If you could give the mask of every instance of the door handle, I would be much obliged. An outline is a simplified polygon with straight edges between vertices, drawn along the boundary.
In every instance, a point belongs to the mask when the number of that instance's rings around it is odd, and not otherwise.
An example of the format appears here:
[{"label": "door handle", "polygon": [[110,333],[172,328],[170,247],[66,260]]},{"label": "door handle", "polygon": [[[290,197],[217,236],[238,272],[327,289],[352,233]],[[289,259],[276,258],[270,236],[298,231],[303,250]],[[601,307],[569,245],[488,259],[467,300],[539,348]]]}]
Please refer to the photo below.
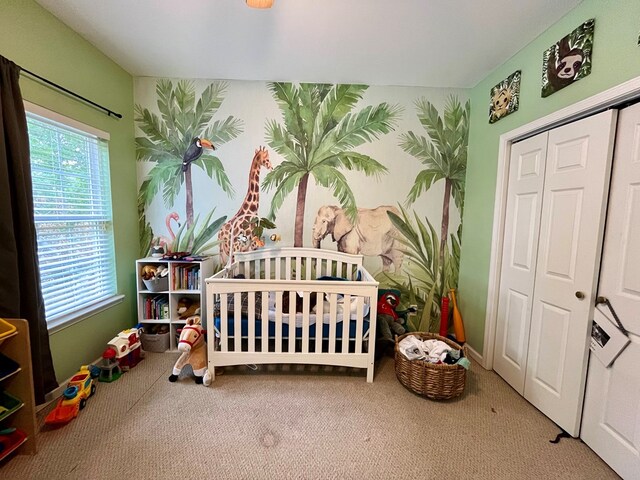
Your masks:
[{"label": "door handle", "polygon": [[584,293],[580,291],[576,291],[575,294],[576,297],[581,300],[585,298],[585,294]]}]

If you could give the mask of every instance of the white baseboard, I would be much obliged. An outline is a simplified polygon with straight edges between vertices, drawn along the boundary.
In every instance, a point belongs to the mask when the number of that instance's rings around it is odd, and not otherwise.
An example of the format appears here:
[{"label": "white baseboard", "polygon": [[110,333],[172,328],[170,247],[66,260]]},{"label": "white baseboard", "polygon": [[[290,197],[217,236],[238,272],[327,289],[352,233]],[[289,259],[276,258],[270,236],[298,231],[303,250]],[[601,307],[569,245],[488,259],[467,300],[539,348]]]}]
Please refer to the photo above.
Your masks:
[{"label": "white baseboard", "polygon": [[484,368],[486,369],[484,361],[484,357],[469,345],[467,343],[466,347],[468,351],[470,357],[478,363]]},{"label": "white baseboard", "polygon": [[[45,402],[42,404],[36,406],[36,414],[40,411],[45,408],[60,397],[73,377],[73,375],[61,383],[60,382],[58,387],[45,395]],[[101,357],[86,365],[98,365],[102,358]]]}]

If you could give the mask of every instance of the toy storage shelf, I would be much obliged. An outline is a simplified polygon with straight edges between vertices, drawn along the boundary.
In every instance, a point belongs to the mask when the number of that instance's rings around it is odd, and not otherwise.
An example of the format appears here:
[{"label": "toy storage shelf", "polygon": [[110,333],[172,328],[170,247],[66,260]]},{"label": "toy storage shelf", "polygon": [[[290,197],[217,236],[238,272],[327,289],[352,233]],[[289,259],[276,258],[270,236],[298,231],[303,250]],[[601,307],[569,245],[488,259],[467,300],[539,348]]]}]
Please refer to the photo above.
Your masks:
[{"label": "toy storage shelf", "polygon": [[[156,324],[169,325],[170,333],[170,346],[168,351],[177,351],[176,330],[184,326],[185,320],[179,318],[178,309],[178,304],[181,298],[185,297],[200,304],[201,317],[204,325],[206,321],[206,288],[205,279],[213,275],[214,261],[212,256],[199,261],[165,260],[158,258],[149,257],[136,260],[138,322],[144,325]],[[143,281],[141,271],[145,265],[164,266],[169,269],[168,282],[168,288],[157,291],[150,291]],[[155,307],[150,315],[150,306]],[[194,272],[198,272],[197,277]]]},{"label": "toy storage shelf", "polygon": [[[14,451],[18,454],[36,454],[36,420],[31,361],[31,352],[29,338],[29,330],[27,321],[22,319],[0,319],[0,353],[17,364],[18,368],[5,375],[0,375],[0,390],[5,391],[7,395],[20,401],[20,405],[14,405],[11,412],[4,416],[0,423],[0,430],[10,428],[16,428],[15,432],[7,435],[0,435],[0,440],[7,444],[5,449],[0,451],[0,466]],[[16,331],[7,332],[7,327],[11,329]]]}]

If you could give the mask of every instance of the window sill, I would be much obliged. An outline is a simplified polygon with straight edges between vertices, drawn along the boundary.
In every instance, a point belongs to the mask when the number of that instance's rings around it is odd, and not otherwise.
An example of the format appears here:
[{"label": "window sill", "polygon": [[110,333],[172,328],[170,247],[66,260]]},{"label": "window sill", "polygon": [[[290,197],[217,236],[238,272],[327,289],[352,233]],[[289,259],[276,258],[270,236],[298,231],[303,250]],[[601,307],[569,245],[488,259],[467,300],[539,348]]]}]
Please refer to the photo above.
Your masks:
[{"label": "window sill", "polygon": [[48,331],[49,335],[56,333],[64,329],[82,321],[124,301],[124,295],[119,295],[115,295],[69,314],[48,322]]}]

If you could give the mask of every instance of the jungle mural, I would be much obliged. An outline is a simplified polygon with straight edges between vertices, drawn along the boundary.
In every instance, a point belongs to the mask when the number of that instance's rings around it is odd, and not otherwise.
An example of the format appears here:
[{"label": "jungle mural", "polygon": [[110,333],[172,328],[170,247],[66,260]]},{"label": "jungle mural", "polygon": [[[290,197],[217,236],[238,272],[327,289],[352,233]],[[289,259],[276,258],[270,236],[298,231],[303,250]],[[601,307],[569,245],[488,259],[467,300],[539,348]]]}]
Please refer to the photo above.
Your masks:
[{"label": "jungle mural", "polygon": [[253,233],[254,228],[253,223],[258,218],[260,190],[260,172],[262,168],[272,170],[268,151],[263,146],[256,150],[250,166],[249,175],[249,183],[246,195],[237,213],[227,222],[223,226],[218,235],[220,258],[221,264],[226,264],[232,252],[241,252],[253,250],[259,247],[263,240]]},{"label": "jungle mural", "polygon": [[[400,291],[404,306],[417,303],[420,313],[409,328],[427,331],[439,313],[440,298],[457,285],[467,152],[469,109],[465,91],[404,87],[375,87],[363,85],[155,79],[138,77],[135,82],[141,256],[147,255],[151,245],[162,245],[172,250],[215,255],[221,265],[234,253],[276,244],[328,248],[365,255],[365,263],[384,287]],[[245,194],[242,200],[235,198],[236,189]]]},{"label": "jungle mural", "polygon": [[357,152],[353,149],[393,130],[401,109],[386,103],[367,106],[356,112],[352,111],[368,87],[363,85],[340,85],[272,83],[268,86],[282,112],[283,124],[273,120],[267,121],[266,129],[267,143],[278,153],[286,159],[265,177],[264,184],[266,190],[275,189],[269,216],[274,217],[285,196],[297,188],[295,221],[294,246],[303,246],[303,229],[307,190],[310,176],[321,186],[331,190],[349,219],[355,220],[357,212],[356,200],[347,180],[341,170],[355,170],[370,176],[387,174],[387,168],[369,155]]},{"label": "jungle mural", "polygon": [[320,248],[322,240],[329,234],[336,243],[338,251],[347,253],[381,257],[384,272],[388,272],[393,264],[395,273],[400,273],[404,254],[398,239],[399,232],[392,222],[389,213],[399,214],[398,208],[391,206],[380,206],[374,209],[358,209],[355,221],[350,219],[344,209],[337,206],[323,206],[319,209],[312,228],[312,240],[314,248]]},{"label": "jungle mural", "polygon": [[214,209],[210,211],[200,226],[194,216],[192,174],[192,166],[198,166],[210,177],[214,177],[224,193],[231,194],[233,189],[220,159],[204,149],[215,150],[214,144],[221,145],[238,136],[242,131],[242,121],[229,115],[225,120],[211,121],[223,102],[227,86],[225,82],[215,82],[205,88],[197,101],[193,82],[182,80],[174,84],[168,80],[159,80],[156,85],[157,105],[160,116],[139,105],[135,105],[135,123],[145,136],[136,136],[137,160],[154,164],[140,186],[138,198],[139,212],[143,211],[160,191],[166,207],[172,208],[178,194],[184,183],[186,193],[185,222],[174,235],[169,220],[180,220],[176,212],[169,213],[166,218],[166,226],[170,238],[155,235],[143,216],[141,218],[142,235],[141,254],[145,255],[152,244],[164,244],[169,251],[190,251],[196,254],[213,246],[208,242],[216,233],[224,219],[219,218],[211,222]]}]

